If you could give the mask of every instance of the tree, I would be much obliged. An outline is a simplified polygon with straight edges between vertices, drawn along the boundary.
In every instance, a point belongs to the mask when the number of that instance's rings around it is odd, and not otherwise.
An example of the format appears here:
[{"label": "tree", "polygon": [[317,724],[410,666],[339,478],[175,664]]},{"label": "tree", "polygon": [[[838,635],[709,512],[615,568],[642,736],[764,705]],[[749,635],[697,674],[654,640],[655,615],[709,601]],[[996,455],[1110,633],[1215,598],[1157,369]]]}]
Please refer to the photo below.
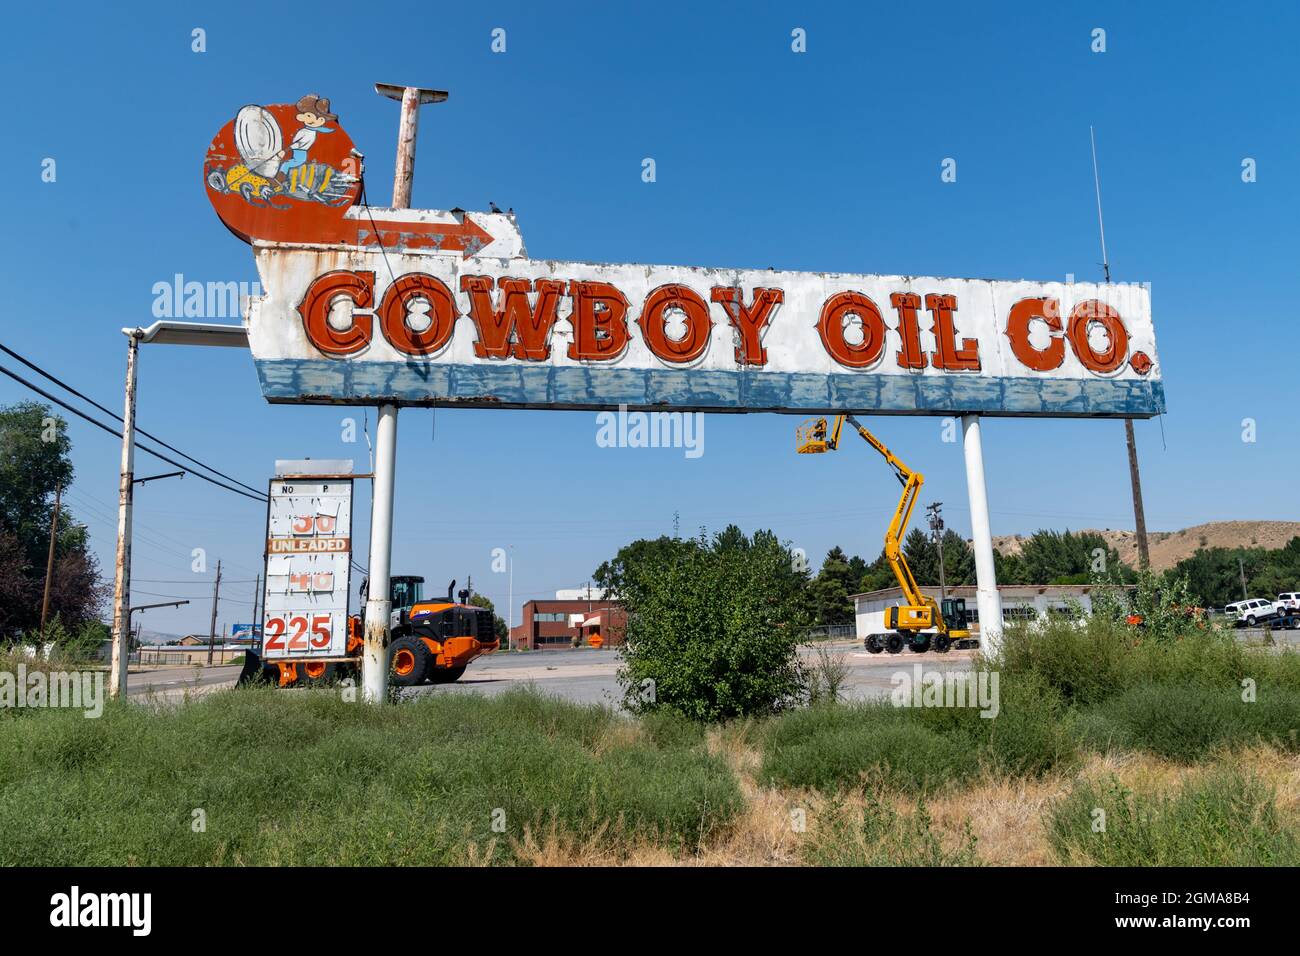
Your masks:
[{"label": "tree", "polygon": [[1293,538],[1281,548],[1264,552],[1264,565],[1260,570],[1249,578],[1249,586],[1253,596],[1274,598],[1278,593],[1300,590],[1300,535]]},{"label": "tree", "polygon": [[664,535],[656,539],[639,539],[621,548],[613,558],[602,563],[595,571],[592,577],[593,582],[612,596],[622,595],[625,585],[626,570],[630,566],[669,562],[681,555],[689,552],[699,546],[695,539],[683,539]]},{"label": "tree", "polygon": [[733,523],[728,525],[725,529],[714,537],[714,547],[719,550],[732,549],[744,549],[750,547],[750,541],[739,527]]},{"label": "tree", "polygon": [[903,554],[918,584],[925,585],[937,585],[939,581],[938,569],[939,565],[937,547],[927,534],[918,528],[913,528],[907,535],[903,543]]},{"label": "tree", "polygon": [[826,625],[852,623],[854,619],[854,607],[850,597],[855,591],[859,578],[855,578],[849,559],[840,547],[834,546],[827,554],[817,576],[809,584],[809,595],[814,619],[817,624]]},{"label": "tree", "polygon": [[499,641],[508,641],[508,626],[506,621],[500,616],[495,613],[494,603],[484,595],[476,593],[470,596],[469,603],[473,605],[487,610],[493,613],[494,634]]},{"label": "tree", "polygon": [[1076,535],[1067,529],[1064,533],[1039,529],[1022,544],[1020,557],[1027,580],[1020,583],[1039,584],[1082,584],[1115,573],[1124,581],[1132,582],[1134,572],[1120,561],[1117,551],[1108,546],[1103,536],[1095,532],[1083,532]]},{"label": "tree", "polygon": [[[1241,575],[1243,566],[1248,581],[1272,584],[1276,580],[1286,580],[1271,563],[1268,556],[1277,553],[1258,548],[1200,548],[1189,557],[1179,562],[1166,574],[1171,577],[1185,578],[1191,596],[1203,606],[1219,606],[1243,599]],[[1294,589],[1294,585],[1255,594],[1252,587],[1250,596],[1274,596],[1278,591]],[[1292,543],[1288,543],[1281,551],[1287,552]]]},{"label": "tree", "polygon": [[1003,554],[1000,550],[994,549],[995,578],[1001,584],[1020,584],[1029,583],[1027,570],[1023,561],[1018,554],[1010,553]]},{"label": "tree", "polygon": [[793,704],[801,692],[801,677],[796,650],[808,631],[806,596],[790,550],[769,533],[756,533],[744,548],[735,541],[708,540],[703,533],[687,547],[679,540],[672,547],[621,549],[619,563],[620,594],[628,614],[626,641],[620,649],[623,665],[619,673],[627,707],[635,713],[664,707],[699,721],[715,721],[739,716],[769,714]]},{"label": "tree", "polygon": [[[10,636],[39,626],[55,490],[60,487],[66,488],[74,476],[65,422],[45,406],[29,402],[0,408],[0,635]],[[57,616],[70,631],[96,619],[108,595],[95,556],[88,551],[86,529],[75,521],[69,508],[62,507],[55,533],[55,561],[50,590],[50,618]]]},{"label": "tree", "polygon": [[859,590],[864,593],[881,590],[892,587],[897,586],[897,580],[888,562],[884,549],[882,548],[880,555],[868,566],[859,580]]}]

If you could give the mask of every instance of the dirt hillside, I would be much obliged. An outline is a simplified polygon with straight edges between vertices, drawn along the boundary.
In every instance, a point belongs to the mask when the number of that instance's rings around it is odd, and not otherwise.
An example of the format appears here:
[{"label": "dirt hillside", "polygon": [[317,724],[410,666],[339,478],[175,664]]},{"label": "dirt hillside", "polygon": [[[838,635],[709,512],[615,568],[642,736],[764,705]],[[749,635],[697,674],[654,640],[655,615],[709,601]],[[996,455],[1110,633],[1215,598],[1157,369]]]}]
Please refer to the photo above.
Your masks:
[{"label": "dirt hillside", "polygon": [[[1179,530],[1148,533],[1151,564],[1154,570],[1163,570],[1190,556],[1200,547],[1259,547],[1274,549],[1283,546],[1293,537],[1300,535],[1300,522],[1280,521],[1219,521],[1210,522]],[[1137,566],[1137,547],[1134,532],[1129,530],[1095,529],[1070,529],[1099,533],[1117,551],[1123,561],[1131,566]],[[994,547],[1006,554],[1017,554],[1027,536],[1023,535],[993,536]]]}]

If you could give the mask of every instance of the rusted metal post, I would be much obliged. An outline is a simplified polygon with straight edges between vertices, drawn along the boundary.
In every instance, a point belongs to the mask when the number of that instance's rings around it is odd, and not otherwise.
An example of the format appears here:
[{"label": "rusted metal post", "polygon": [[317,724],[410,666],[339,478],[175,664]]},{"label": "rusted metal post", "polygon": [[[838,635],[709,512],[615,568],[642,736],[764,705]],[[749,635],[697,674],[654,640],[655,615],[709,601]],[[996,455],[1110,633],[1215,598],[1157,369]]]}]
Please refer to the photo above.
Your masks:
[{"label": "rusted metal post", "polygon": [[[362,666],[363,700],[379,703],[387,699],[388,674],[386,652],[389,636],[391,605],[391,548],[398,407],[385,403],[378,408],[372,495],[371,533]],[[376,83],[376,93],[401,101],[392,208],[409,208],[415,163],[419,107],[422,103],[439,102],[447,98],[446,92]]]},{"label": "rusted metal post", "polygon": [[56,489],[56,496],[51,525],[49,546],[47,558],[47,565],[40,621],[40,627],[43,632],[46,625],[50,596],[55,554],[55,547],[61,503],[61,484]]},{"label": "rusted metal post", "polygon": [[133,472],[137,366],[140,331],[124,330],[129,340],[122,436],[122,448],[119,487],[118,532],[115,561],[113,635],[110,680],[110,697],[126,696],[129,654],[129,609],[132,519],[134,480]]}]

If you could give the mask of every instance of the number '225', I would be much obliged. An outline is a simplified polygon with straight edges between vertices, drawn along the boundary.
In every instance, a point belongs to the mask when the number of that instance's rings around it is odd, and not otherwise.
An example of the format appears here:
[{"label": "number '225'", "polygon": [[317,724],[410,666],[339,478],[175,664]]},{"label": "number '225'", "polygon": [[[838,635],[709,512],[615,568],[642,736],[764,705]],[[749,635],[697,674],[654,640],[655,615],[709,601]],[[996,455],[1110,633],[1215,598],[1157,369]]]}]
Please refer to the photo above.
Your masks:
[{"label": "number '225'", "polygon": [[[309,618],[304,615],[296,615],[285,618],[272,618],[267,621],[267,638],[265,650],[283,651],[292,652],[326,648],[330,645],[332,638],[330,626],[330,615],[320,614]],[[308,630],[310,626],[310,639],[308,639]]]}]

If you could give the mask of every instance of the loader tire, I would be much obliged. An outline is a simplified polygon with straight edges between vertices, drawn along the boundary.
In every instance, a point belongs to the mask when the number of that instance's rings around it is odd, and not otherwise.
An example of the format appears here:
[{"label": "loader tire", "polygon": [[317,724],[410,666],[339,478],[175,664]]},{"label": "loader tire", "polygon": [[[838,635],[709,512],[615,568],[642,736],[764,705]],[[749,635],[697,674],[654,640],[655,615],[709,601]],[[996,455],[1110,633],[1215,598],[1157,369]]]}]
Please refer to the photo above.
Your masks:
[{"label": "loader tire", "polygon": [[389,683],[398,686],[413,686],[424,682],[431,670],[432,656],[424,642],[417,637],[405,636],[392,641],[388,650]]},{"label": "loader tire", "polygon": [[891,654],[897,654],[902,652],[905,643],[901,634],[893,633],[886,638],[885,645],[885,649]]},{"label": "loader tire", "polygon": [[464,674],[467,665],[463,665],[455,668],[441,668],[435,667],[430,671],[429,676],[432,683],[437,684],[441,684],[452,683],[456,681]]},{"label": "loader tire", "polygon": [[298,664],[299,685],[306,687],[318,687],[334,683],[338,676],[338,664],[334,662],[325,662],[319,663],[307,662]]}]

